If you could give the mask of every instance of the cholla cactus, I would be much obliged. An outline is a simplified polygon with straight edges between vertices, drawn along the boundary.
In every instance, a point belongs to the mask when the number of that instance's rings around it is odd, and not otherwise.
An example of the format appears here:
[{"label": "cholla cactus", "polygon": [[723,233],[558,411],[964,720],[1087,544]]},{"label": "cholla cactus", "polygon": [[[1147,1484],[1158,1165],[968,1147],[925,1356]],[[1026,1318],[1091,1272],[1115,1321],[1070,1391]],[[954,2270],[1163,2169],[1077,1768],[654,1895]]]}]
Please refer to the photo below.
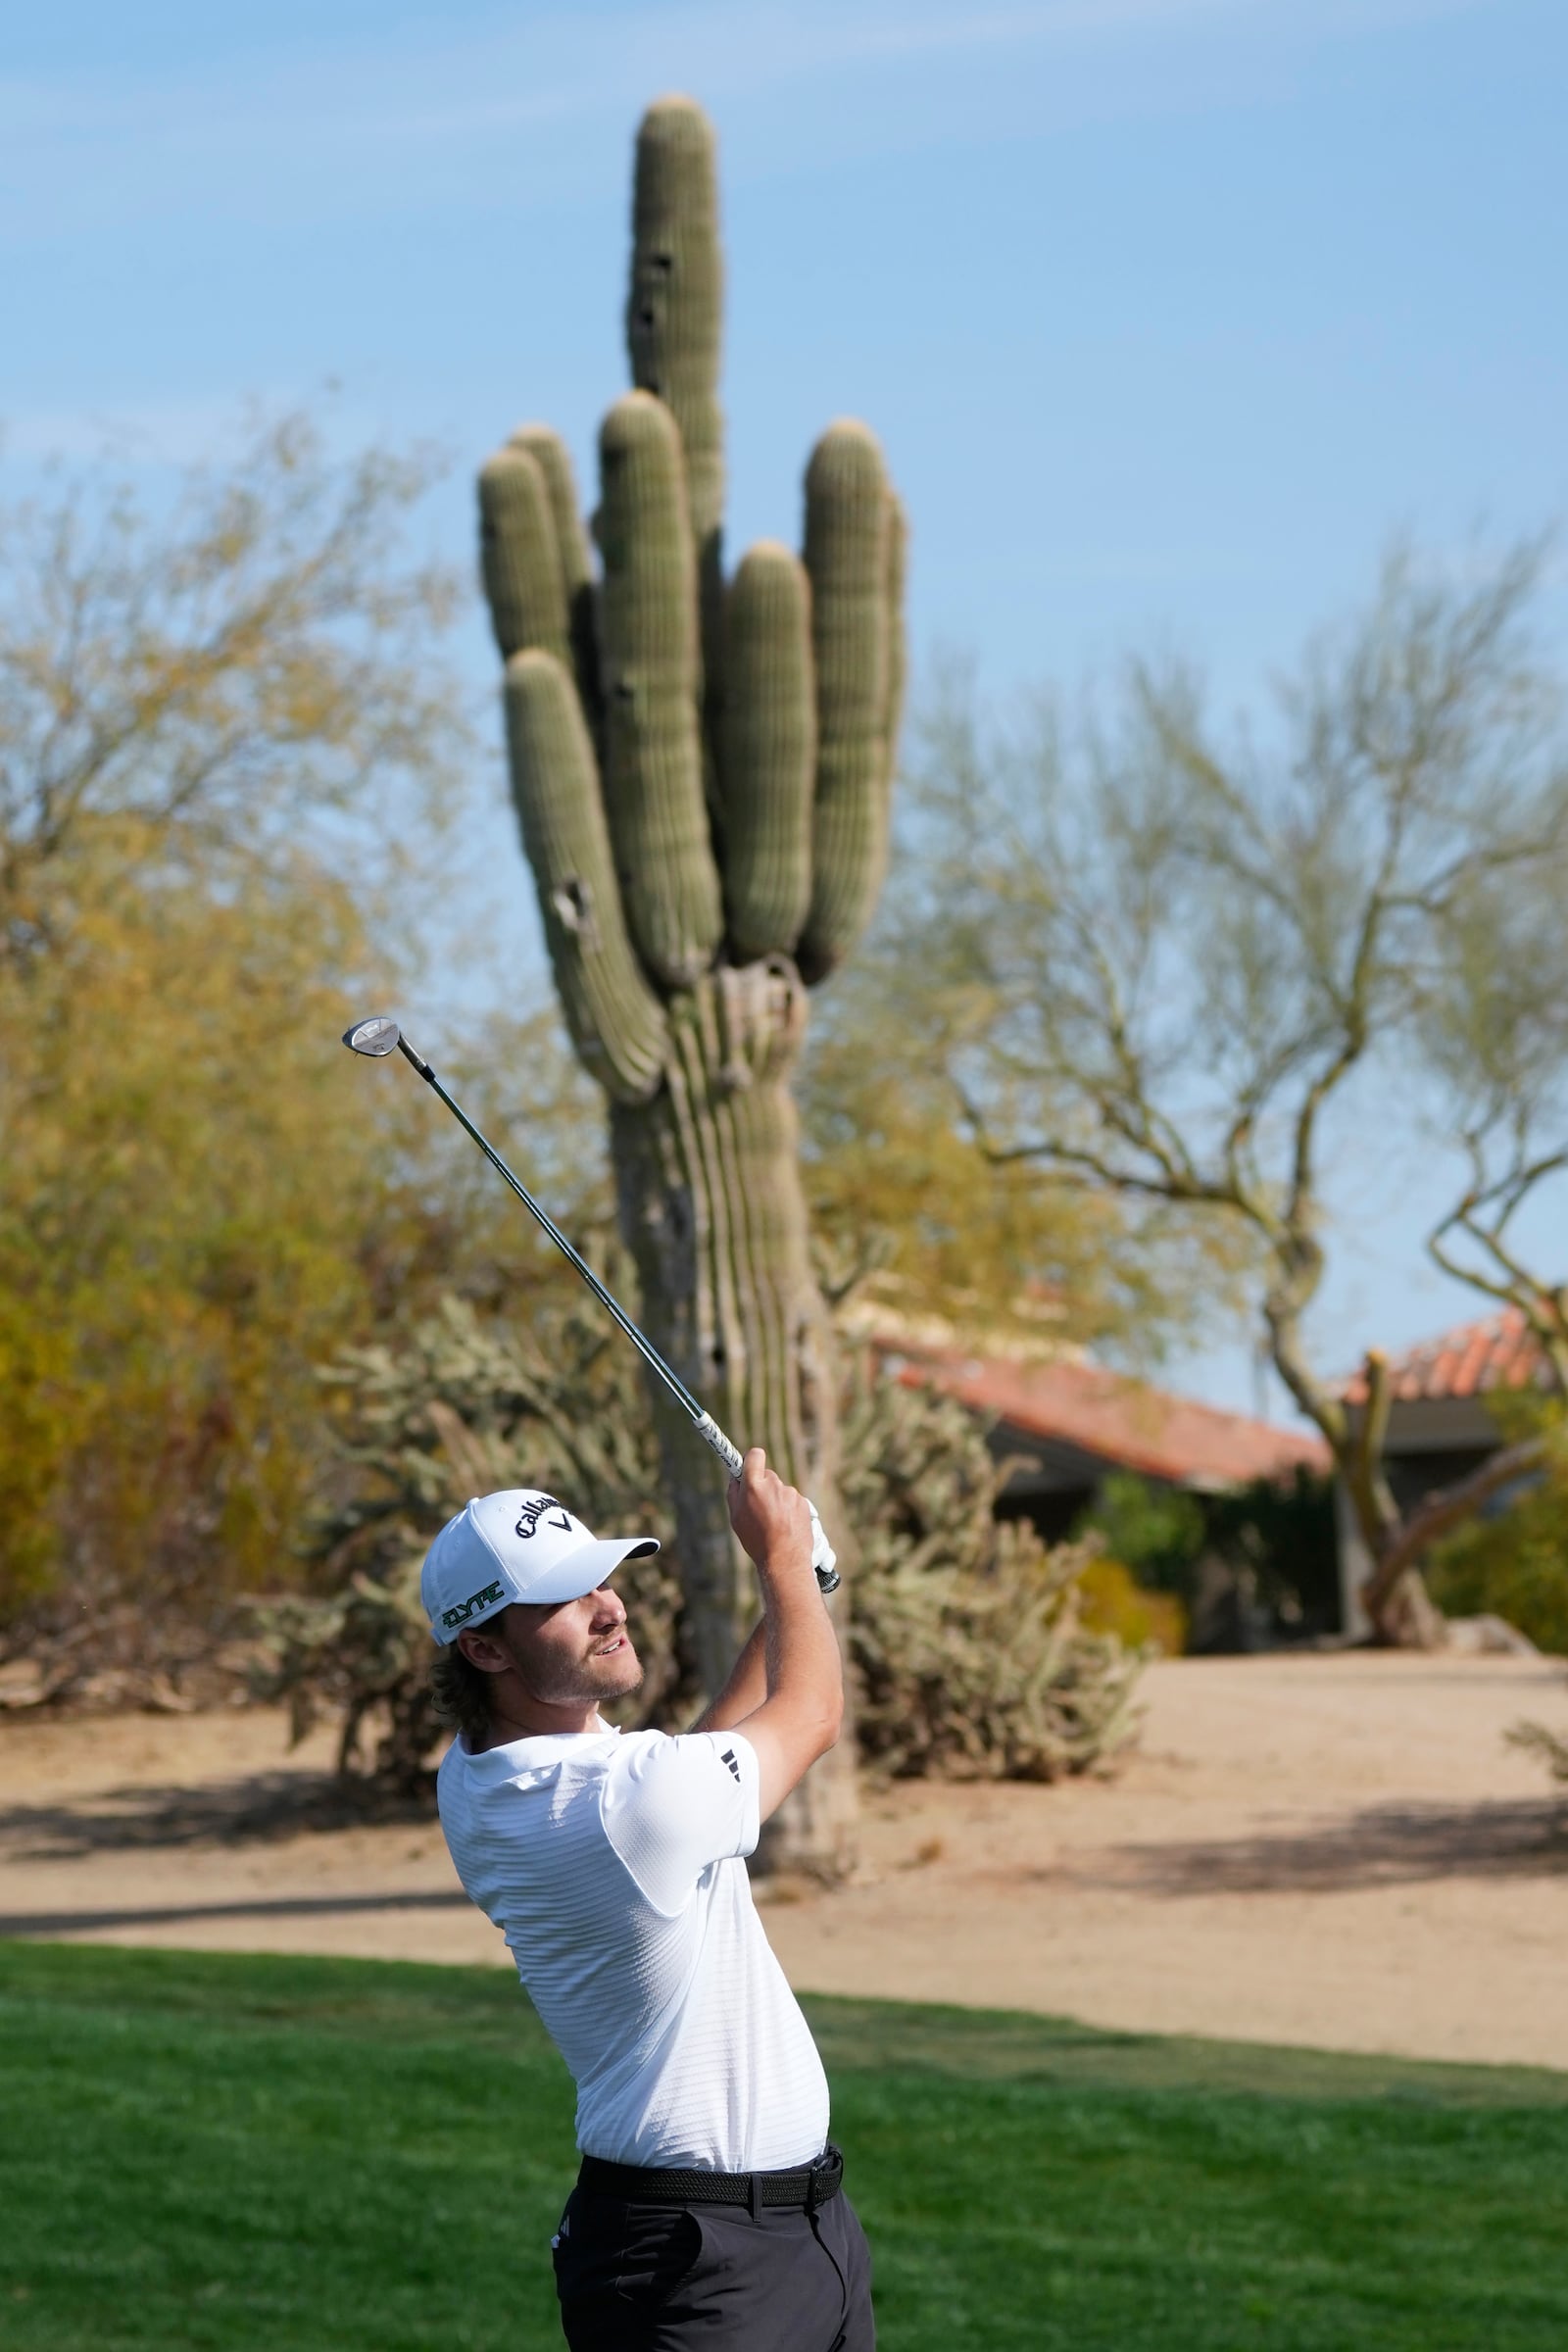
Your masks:
[{"label": "cholla cactus", "polygon": [[[512,782],[561,1000],[579,1056],[609,1097],[621,1228],[638,1263],[644,1317],[660,1348],[739,1441],[765,1444],[774,1462],[831,1510],[836,1420],[829,1328],[810,1269],[790,1079],[806,1026],[806,991],[842,962],[869,919],[883,873],[902,678],[903,520],[874,436],[860,423],[837,422],[819,440],[806,471],[804,560],[773,541],[753,548],[726,583],[721,563],[722,418],[717,397],[722,283],[712,128],[697,105],[675,97],[650,108],[638,134],[627,338],[635,388],[612,406],[601,429],[597,578],[564,444],[543,425],[521,427],[483,468],[479,483],[483,577],[501,655]],[[676,1417],[661,1413],[661,1443],[676,1509],[693,1641],[710,1687],[726,1671],[745,1592],[711,1459]]]},{"label": "cholla cactus", "polygon": [[855,1587],[852,1642],[862,1690],[857,1731],[863,1760],[885,1777],[999,1778],[1047,1781],[1105,1764],[1136,1733],[1134,1689],[1145,1658],[1110,1635],[1085,1632],[1079,1614],[1079,1579],[1099,1553],[1095,1542],[1045,1548],[1028,1523],[997,1523],[994,1506],[1006,1472],[993,1461],[981,1427],[956,1401],[885,1379],[858,1390],[846,1431],[845,1501],[858,1538],[861,1568]]}]

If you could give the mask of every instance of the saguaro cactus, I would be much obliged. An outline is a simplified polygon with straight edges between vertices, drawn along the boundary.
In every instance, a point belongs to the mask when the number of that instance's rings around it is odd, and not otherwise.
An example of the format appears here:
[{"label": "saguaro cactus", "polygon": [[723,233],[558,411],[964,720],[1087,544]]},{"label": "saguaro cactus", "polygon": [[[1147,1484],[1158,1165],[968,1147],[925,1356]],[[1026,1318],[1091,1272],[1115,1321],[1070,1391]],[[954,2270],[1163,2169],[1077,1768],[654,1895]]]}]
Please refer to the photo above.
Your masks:
[{"label": "saguaro cactus", "polygon": [[[837,1421],[830,1332],[810,1267],[790,1079],[807,1024],[807,991],[841,963],[868,920],[883,873],[902,674],[903,519],[875,437],[856,421],[829,426],[807,466],[804,562],[773,541],[753,548],[726,586],[721,560],[722,416],[717,397],[722,291],[713,131],[700,107],[673,97],[650,108],[637,140],[627,337],[634,386],[601,426],[597,581],[564,446],[545,426],[521,427],[484,466],[479,479],[483,579],[503,661],[511,778],[561,1000],[579,1055],[608,1095],[620,1221],[640,1271],[643,1316],[659,1346],[741,1443],[756,1442],[833,1516]],[[748,1603],[715,1463],[656,1391],[699,1671],[711,1689],[725,1672]],[[845,1857],[848,1752],[834,1772],[819,1770],[787,1829],[794,1857],[830,1869]]]}]

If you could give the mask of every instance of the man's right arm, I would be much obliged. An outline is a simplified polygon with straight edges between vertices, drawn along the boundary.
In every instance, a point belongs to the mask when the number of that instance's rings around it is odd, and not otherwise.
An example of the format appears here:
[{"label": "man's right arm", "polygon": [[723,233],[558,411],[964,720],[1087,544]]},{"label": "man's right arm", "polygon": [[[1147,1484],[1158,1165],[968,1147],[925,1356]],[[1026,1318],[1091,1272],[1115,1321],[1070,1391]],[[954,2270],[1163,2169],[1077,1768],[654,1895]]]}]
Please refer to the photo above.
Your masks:
[{"label": "man's right arm", "polygon": [[837,1742],[843,1715],[843,1673],[838,1642],[811,1565],[812,1539],[807,1499],[769,1469],[762,1448],[753,1447],[746,1455],[740,1477],[730,1483],[729,1509],[735,1533],[757,1568],[762,1596],[765,1697],[755,1711],[732,1723],[757,1752],[760,1770],[760,1814],[765,1821],[820,1755]]}]

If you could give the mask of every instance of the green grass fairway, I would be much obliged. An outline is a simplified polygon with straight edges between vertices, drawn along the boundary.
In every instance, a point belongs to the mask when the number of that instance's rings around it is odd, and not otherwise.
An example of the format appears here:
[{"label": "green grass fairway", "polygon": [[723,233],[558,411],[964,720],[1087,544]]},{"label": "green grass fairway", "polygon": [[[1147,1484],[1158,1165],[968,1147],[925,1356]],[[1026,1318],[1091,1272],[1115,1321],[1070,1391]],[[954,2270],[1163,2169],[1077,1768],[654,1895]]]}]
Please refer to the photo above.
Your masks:
[{"label": "green grass fairway", "polygon": [[[852,2191],[874,2243],[883,2352],[1225,2352],[1245,2346],[1275,2352],[1540,2352],[1568,2343],[1568,2077],[1518,2070],[1460,2069],[1105,2034],[1036,2018],[813,1999]],[[0,2342],[8,2352],[120,2352],[121,2347],[275,2348],[282,2352],[525,2352],[560,2345],[547,2246],[573,2171],[570,2084],[511,1977],[498,1970],[0,1944]]]}]

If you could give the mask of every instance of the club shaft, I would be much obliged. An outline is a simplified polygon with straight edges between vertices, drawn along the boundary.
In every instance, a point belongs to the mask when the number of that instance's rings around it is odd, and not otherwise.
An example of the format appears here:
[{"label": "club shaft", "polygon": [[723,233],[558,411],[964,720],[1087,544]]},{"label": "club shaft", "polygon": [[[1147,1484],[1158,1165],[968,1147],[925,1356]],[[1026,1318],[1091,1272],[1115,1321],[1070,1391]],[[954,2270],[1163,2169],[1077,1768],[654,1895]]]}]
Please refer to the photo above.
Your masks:
[{"label": "club shaft", "polygon": [[735,1476],[739,1473],[742,1455],[621,1306],[541,1204],[535,1200],[435,1074],[430,1064],[403,1039],[399,1048],[456,1118],[562,1253],[568,1260],[695,1426]]}]

